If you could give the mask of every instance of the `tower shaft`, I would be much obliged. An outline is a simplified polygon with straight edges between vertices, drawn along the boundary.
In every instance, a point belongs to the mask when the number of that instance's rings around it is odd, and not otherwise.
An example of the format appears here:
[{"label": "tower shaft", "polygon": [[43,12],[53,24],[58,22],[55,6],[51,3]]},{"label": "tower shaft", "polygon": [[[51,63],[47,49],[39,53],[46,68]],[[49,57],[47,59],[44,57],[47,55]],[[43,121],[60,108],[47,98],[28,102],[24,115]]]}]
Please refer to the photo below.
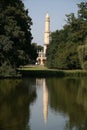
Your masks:
[{"label": "tower shaft", "polygon": [[50,41],[50,18],[47,12],[45,20],[45,26],[44,39],[44,54],[46,54],[46,50],[48,45],[49,45]]}]

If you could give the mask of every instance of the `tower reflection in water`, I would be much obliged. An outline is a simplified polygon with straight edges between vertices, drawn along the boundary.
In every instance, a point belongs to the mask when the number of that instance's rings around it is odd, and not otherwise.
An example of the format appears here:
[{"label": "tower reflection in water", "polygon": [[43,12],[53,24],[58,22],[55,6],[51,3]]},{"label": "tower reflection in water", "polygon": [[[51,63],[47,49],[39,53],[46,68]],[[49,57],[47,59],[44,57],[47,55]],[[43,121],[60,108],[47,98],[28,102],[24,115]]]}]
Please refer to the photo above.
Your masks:
[{"label": "tower reflection in water", "polygon": [[43,87],[42,92],[43,90],[43,114],[44,122],[47,123],[48,115],[48,91],[46,83],[46,79],[36,79],[36,86],[42,86]]}]

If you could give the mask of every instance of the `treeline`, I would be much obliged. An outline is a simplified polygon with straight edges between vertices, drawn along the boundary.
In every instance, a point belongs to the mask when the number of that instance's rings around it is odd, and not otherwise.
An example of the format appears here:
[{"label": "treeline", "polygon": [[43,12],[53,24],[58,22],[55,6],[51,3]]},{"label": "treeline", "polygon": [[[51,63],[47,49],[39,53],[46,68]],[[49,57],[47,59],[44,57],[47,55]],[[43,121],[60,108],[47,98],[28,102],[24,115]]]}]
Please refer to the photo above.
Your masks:
[{"label": "treeline", "polygon": [[7,72],[8,74],[11,69],[15,69],[14,70],[21,65],[23,65],[31,63],[34,61],[35,61],[37,55],[34,47],[31,43],[32,39],[31,28],[32,24],[32,20],[27,9],[25,9],[24,5],[22,1],[23,0],[0,0],[0,74],[3,73],[3,74]]},{"label": "treeline", "polygon": [[86,69],[87,67],[87,2],[82,2],[79,4],[77,4],[78,8],[77,16],[73,13],[66,15],[66,23],[63,28],[64,29],[59,30],[55,30],[57,31],[51,33],[51,40],[52,38],[50,45],[48,46],[47,53],[47,61],[46,65],[50,68],[65,69]]}]

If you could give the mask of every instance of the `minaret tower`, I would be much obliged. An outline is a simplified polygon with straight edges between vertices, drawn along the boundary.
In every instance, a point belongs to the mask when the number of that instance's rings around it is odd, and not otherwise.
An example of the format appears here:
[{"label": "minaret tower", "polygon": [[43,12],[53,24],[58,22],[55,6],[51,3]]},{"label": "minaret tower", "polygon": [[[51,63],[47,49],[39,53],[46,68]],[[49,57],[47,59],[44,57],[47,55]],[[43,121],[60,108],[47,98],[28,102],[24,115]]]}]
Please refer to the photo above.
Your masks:
[{"label": "minaret tower", "polygon": [[47,12],[45,19],[45,26],[44,39],[44,44],[43,48],[45,48],[43,50],[38,52],[38,56],[36,60],[37,60],[37,64],[42,65],[44,65],[46,61],[46,54],[47,46],[49,45],[50,41],[50,18]]},{"label": "minaret tower", "polygon": [[49,45],[50,41],[50,18],[47,12],[45,20],[45,26],[44,39],[44,54],[46,54],[46,50],[48,45]]}]

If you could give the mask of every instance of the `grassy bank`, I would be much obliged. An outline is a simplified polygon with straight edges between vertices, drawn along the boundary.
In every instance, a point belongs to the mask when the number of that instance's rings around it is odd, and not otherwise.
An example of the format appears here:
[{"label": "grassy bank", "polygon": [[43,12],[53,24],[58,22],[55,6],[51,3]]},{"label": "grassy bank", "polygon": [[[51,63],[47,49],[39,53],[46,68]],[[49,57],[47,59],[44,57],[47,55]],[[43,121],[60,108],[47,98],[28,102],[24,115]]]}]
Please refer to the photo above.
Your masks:
[{"label": "grassy bank", "polygon": [[64,76],[69,77],[80,77],[87,76],[87,70],[61,70],[53,69],[49,69],[43,66],[24,66],[26,67],[22,67],[17,70],[22,74],[22,77],[66,77]]}]

